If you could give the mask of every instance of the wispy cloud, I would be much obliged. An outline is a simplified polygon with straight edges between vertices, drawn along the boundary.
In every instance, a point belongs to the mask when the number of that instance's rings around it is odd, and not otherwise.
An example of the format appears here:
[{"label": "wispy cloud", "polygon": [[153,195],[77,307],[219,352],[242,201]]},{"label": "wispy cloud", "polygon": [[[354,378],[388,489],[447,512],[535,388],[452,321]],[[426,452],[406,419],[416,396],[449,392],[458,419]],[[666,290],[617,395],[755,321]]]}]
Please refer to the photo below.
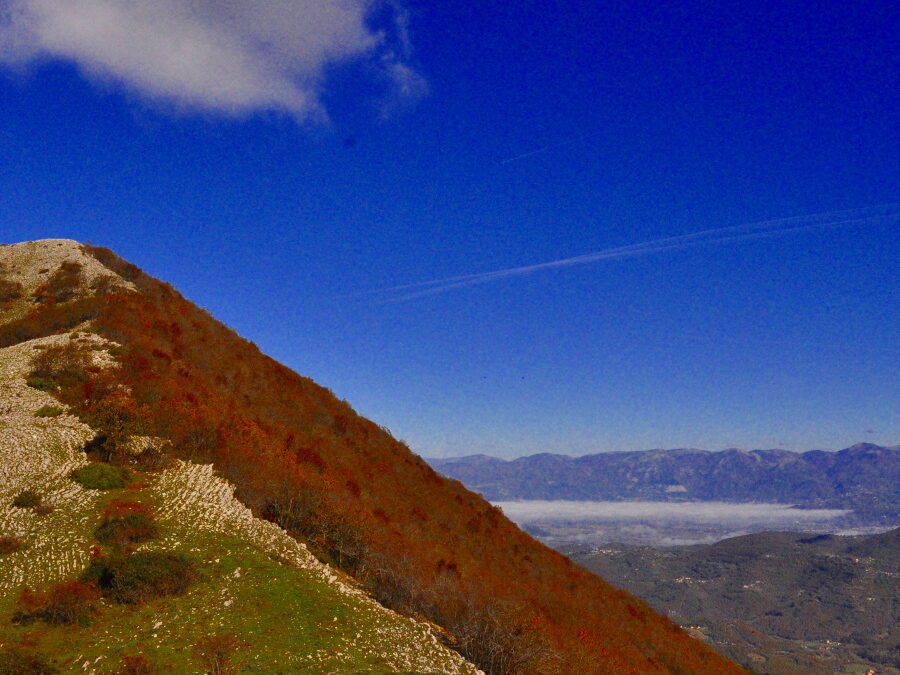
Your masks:
[{"label": "wispy cloud", "polygon": [[0,0],[0,61],[13,65],[24,65],[49,58],[61,58],[78,64],[87,75],[124,84],[139,95],[188,109],[232,115],[240,115],[265,110],[282,111],[302,120],[327,118],[321,98],[327,69],[332,65],[367,58],[391,91],[390,98],[419,97],[425,89],[424,81],[409,63],[410,51],[406,14],[395,0],[383,3],[360,0],[143,0]]},{"label": "wispy cloud", "polygon": [[570,522],[593,522],[642,521],[676,523],[715,524],[789,523],[799,521],[810,522],[834,519],[851,512],[846,510],[830,509],[797,509],[788,504],[766,503],[688,502],[679,503],[655,502],[554,501],[533,500],[495,502],[511,520],[521,524],[545,521]]},{"label": "wispy cloud", "polygon": [[552,261],[485,272],[430,280],[367,291],[366,295],[383,294],[385,302],[394,302],[442,293],[453,289],[527,275],[538,272],[609,260],[685,249],[703,245],[719,245],[830,228],[900,223],[900,205],[890,204],[880,206],[818,214],[793,218],[770,220],[728,227],[705,230],[683,235],[662,238]]}]

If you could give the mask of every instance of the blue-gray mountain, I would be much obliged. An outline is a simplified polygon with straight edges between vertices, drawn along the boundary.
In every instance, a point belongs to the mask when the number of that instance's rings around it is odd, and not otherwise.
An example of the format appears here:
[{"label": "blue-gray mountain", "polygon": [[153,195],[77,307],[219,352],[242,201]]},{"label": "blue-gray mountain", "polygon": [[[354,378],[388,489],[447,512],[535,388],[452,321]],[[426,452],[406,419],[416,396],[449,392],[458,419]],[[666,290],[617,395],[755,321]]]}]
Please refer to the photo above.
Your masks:
[{"label": "blue-gray mountain", "polygon": [[900,446],[887,447],[861,443],[837,452],[817,450],[801,453],[775,449],[747,451],[736,449],[715,452],[693,449],[659,450],[605,453],[575,457],[545,453],[509,460],[479,455],[457,458],[428,460],[434,468],[494,501],[521,499],[568,500],[611,500],[777,502],[813,507],[847,508],[892,520],[900,513]]}]

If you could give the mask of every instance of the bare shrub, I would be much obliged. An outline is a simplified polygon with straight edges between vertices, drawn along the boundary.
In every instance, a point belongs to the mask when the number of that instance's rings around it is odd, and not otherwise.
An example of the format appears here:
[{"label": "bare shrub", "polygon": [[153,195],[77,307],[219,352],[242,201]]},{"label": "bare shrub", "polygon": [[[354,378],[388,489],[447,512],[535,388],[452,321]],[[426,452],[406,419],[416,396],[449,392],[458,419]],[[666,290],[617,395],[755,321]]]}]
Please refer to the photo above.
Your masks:
[{"label": "bare shrub", "polygon": [[360,564],[368,547],[358,519],[331,500],[324,499],[320,494],[305,486],[292,489],[286,485],[278,493],[277,497],[270,498],[263,509],[263,516],[305,540],[318,556],[346,570],[355,570]]},{"label": "bare shrub", "polygon": [[242,639],[228,633],[203,637],[194,647],[194,652],[208,670],[211,675],[224,675],[236,671],[230,662],[235,652],[246,644]]},{"label": "bare shrub", "polygon": [[99,313],[100,300],[95,297],[83,297],[61,305],[53,304],[40,306],[26,316],[6,323],[0,326],[0,347],[5,347],[21,343],[32,339],[56,334],[70,329],[86,321],[96,318]]},{"label": "bare shrub", "polygon": [[307,487],[303,486],[293,489],[287,483],[277,494],[268,500],[263,510],[263,516],[285,529],[294,533],[305,539],[312,539],[318,531],[317,519],[322,507],[322,501],[318,493]]},{"label": "bare shrub", "polygon": [[464,600],[456,614],[449,617],[445,625],[456,639],[455,649],[490,675],[513,675],[524,672],[547,672],[550,668],[554,654],[526,608],[505,603],[488,601],[475,604]]},{"label": "bare shrub", "polygon": [[357,572],[358,576],[379,603],[396,611],[407,614],[418,612],[426,613],[423,606],[425,603],[423,589],[415,580],[415,576],[409,573],[413,563],[407,556],[386,554],[379,551],[369,550],[363,558]]},{"label": "bare shrub", "polygon": [[118,669],[114,671],[114,675],[159,675],[163,672],[161,668],[156,665],[147,657],[143,655],[126,655],[122,657],[122,662]]},{"label": "bare shrub", "polygon": [[123,278],[132,282],[137,280],[143,275],[143,271],[137,266],[125,260],[108,248],[92,245],[88,243],[80,247],[83,252],[93,257],[106,267]]},{"label": "bare shrub", "polygon": [[35,506],[32,510],[36,515],[43,516],[49,515],[51,513],[55,510],[55,507],[51,504],[42,501],[41,503]]},{"label": "bare shrub", "polygon": [[23,546],[23,542],[21,538],[17,536],[8,535],[0,536],[0,555],[12,554],[22,549]]}]

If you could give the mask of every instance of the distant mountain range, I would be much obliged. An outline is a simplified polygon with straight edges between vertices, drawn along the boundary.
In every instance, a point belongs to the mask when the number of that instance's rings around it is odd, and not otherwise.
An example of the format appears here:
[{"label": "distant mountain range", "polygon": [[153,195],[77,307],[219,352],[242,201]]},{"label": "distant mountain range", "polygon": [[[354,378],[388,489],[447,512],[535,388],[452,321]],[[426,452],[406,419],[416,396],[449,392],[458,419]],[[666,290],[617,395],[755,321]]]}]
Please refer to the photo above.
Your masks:
[{"label": "distant mountain range", "polygon": [[860,443],[836,452],[817,450],[799,453],[776,449],[747,451],[735,449],[714,452],[694,449],[653,450],[633,452],[611,452],[575,457],[545,453],[509,460],[480,455],[456,458],[428,460],[435,469],[493,501],[524,499],[559,500],[612,500],[778,502],[813,507],[849,508],[889,518],[900,514],[900,446],[885,447],[866,443]]},{"label": "distant mountain range", "polygon": [[604,578],[638,596],[683,625],[693,626],[693,632],[709,641],[720,652],[759,673],[793,675],[876,672],[883,675],[900,673],[900,605],[897,592],[900,575],[900,528],[878,535],[852,537],[796,533],[766,532],[728,539],[708,546],[658,548],[605,545],[599,549],[566,551],[571,558]]}]

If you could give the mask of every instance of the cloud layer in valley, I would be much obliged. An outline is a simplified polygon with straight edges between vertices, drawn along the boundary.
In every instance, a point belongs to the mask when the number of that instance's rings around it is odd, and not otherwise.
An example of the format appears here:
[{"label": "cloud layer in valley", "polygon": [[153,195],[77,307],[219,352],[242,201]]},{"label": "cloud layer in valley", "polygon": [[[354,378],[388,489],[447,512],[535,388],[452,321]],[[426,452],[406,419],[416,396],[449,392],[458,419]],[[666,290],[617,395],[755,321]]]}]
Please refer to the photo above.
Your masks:
[{"label": "cloud layer in valley", "polygon": [[732,524],[769,522],[774,523],[784,523],[798,521],[823,521],[846,515],[850,511],[834,509],[797,509],[785,504],[702,502],[669,503],[663,502],[548,501],[529,500],[519,501],[495,502],[509,518],[518,523],[531,523],[545,521],[567,522],[616,521],[631,520],[676,523],[711,524],[728,523]]},{"label": "cloud layer in valley", "polygon": [[139,95],[186,109],[233,115],[272,110],[286,112],[301,120],[323,120],[327,117],[321,95],[329,66],[364,59],[383,82],[390,98],[415,98],[424,92],[425,82],[409,64],[410,48],[403,8],[389,0],[378,5],[364,0],[161,0],[129,2],[117,0],[0,0],[0,60],[16,67],[55,57],[76,63],[89,77],[124,84]]}]

